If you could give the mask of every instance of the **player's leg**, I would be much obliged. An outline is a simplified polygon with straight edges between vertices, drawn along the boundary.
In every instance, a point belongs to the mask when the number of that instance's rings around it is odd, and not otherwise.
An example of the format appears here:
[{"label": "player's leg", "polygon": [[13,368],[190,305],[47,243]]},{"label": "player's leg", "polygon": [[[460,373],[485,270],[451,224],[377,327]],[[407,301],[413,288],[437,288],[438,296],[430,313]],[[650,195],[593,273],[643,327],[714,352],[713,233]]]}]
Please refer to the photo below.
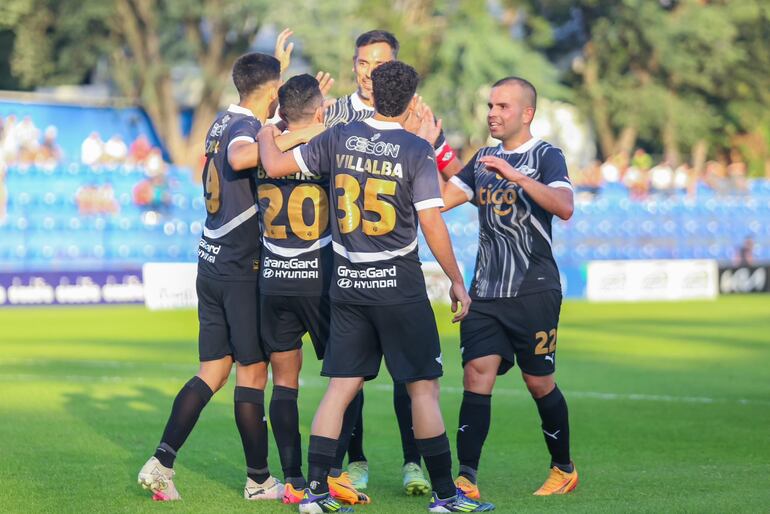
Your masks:
[{"label": "player's leg", "polygon": [[464,391],[459,416],[456,442],[460,469],[455,483],[468,497],[476,499],[480,498],[477,476],[482,450],[491,424],[491,396],[497,375],[507,372],[515,362],[514,350],[505,332],[505,327],[498,321],[498,315],[511,315],[500,300],[472,302],[469,314],[461,323],[461,348]]},{"label": "player's leg", "polygon": [[526,316],[527,323],[522,323],[523,331],[517,340],[517,357],[524,381],[537,406],[545,441],[551,456],[550,473],[545,482],[534,494],[539,495],[564,494],[574,490],[578,482],[578,475],[570,456],[569,426],[568,411],[566,400],[554,380],[558,323],[561,304],[561,295],[559,291],[546,291],[526,296],[526,301],[521,302],[521,310]]},{"label": "player's leg", "polygon": [[[407,304],[379,307],[377,311],[376,327],[380,338],[387,367],[395,383],[406,383],[412,406],[412,417],[415,442],[428,471],[433,491],[433,496],[429,512],[475,512],[493,510],[494,506],[477,502],[458,493],[452,478],[452,460],[450,446],[439,404],[439,388],[438,379],[443,373],[440,342],[431,304],[426,300]],[[411,323],[394,323],[394,320],[411,319]]]},{"label": "player's leg", "polygon": [[405,384],[394,383],[394,390],[393,401],[400,434],[403,454],[402,475],[402,484],[407,495],[422,495],[430,493],[430,484],[423,473],[419,450],[416,444],[413,429],[411,401]]},{"label": "player's leg", "polygon": [[[332,304],[330,334],[324,356],[322,375],[332,378],[315,415],[308,451],[308,488],[300,505],[300,512],[312,513],[340,511],[340,504],[329,495],[328,471],[338,461],[339,439],[346,410],[359,391],[364,380],[376,377],[382,356],[377,334],[369,318],[369,314],[366,306],[343,304]],[[350,503],[357,503],[360,494],[351,486]]]},{"label": "player's leg", "polygon": [[358,414],[355,425],[353,429],[347,451],[348,455],[348,462],[347,471],[353,486],[358,490],[366,489],[368,485],[368,462],[363,450],[364,430],[363,415],[364,397],[364,393],[362,389],[355,400],[358,406]]},{"label": "player's leg", "polygon": [[348,472],[343,470],[343,464],[356,424],[361,419],[361,403],[362,395],[360,389],[347,406],[342,419],[342,424],[338,440],[338,446],[334,461],[329,470],[327,481],[331,494],[337,499],[346,503],[359,503],[363,504],[370,503],[370,498],[365,494],[359,491],[352,482]]},{"label": "player's leg", "polygon": [[143,488],[151,490],[153,494],[153,499],[161,501],[181,499],[173,481],[174,472],[173,465],[178,452],[193,429],[202,411],[213,395],[217,391],[226,383],[233,363],[232,352],[228,344],[227,324],[222,303],[222,287],[215,281],[199,276],[196,285],[199,302],[198,306],[199,328],[199,356],[201,363],[198,373],[187,382],[177,394],[160,442],[153,456],[147,461],[138,474],[138,481]]},{"label": "player's leg", "polygon": [[270,358],[274,385],[269,410],[273,434],[277,445],[284,476],[285,485],[283,503],[298,503],[302,498],[302,493],[306,484],[301,468],[302,459],[299,427],[298,400],[299,375],[302,364],[302,337],[305,332],[305,328],[296,310],[297,298],[281,296],[263,295],[260,302],[260,325],[263,345]]},{"label": "player's leg", "polygon": [[265,417],[264,392],[267,380],[267,359],[260,340],[259,305],[259,294],[257,281],[245,282],[227,283],[224,302],[231,345],[236,363],[236,385],[234,393],[234,411],[236,423],[242,442],[247,468],[247,477],[244,489],[244,498],[250,500],[276,499],[282,497],[283,485],[270,475],[267,462],[268,436],[267,422]]}]

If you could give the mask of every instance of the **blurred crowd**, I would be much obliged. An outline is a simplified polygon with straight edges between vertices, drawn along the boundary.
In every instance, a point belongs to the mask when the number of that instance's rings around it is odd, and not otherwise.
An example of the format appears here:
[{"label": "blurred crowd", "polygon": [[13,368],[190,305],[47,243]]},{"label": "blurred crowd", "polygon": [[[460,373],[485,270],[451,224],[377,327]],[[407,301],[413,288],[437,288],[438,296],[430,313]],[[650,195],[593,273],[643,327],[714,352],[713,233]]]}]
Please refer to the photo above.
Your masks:
[{"label": "blurred crowd", "polygon": [[[79,159],[80,164],[96,171],[113,171],[119,168],[122,172],[137,173],[137,182],[133,189],[133,201],[136,206],[148,209],[161,210],[170,204],[170,196],[168,192],[167,167],[161,149],[153,145],[143,133],[128,145],[118,133],[105,140],[94,130],[81,143]],[[52,124],[41,130],[28,115],[20,119],[13,115],[5,117],[0,116],[0,223],[6,218],[8,193],[5,179],[9,165],[25,171],[33,167],[52,173],[62,162],[73,162],[79,160],[65,155],[57,142],[58,128]],[[75,200],[82,215],[113,214],[119,212],[119,205],[112,185],[107,180],[99,183],[85,183],[75,192]]]},{"label": "blurred crowd", "polygon": [[708,161],[699,169],[686,162],[674,166],[665,159],[656,163],[651,155],[642,149],[636,149],[632,155],[619,153],[602,162],[597,160],[585,168],[569,172],[580,200],[589,201],[609,190],[626,189],[632,199],[643,200],[653,196],[658,197],[679,194],[695,199],[700,191],[706,191],[724,195],[739,195],[748,193],[747,166],[736,152],[728,161]]}]

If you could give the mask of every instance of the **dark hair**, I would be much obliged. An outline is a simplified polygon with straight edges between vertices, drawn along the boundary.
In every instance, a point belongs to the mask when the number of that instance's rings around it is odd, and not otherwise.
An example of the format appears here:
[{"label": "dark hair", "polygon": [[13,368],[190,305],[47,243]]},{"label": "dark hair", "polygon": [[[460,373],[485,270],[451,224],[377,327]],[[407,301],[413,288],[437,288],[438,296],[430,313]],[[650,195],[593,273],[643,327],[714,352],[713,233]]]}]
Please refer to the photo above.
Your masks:
[{"label": "dark hair", "polygon": [[246,98],[259,88],[268,82],[280,79],[280,62],[274,57],[266,54],[258,53],[250,53],[241,56],[234,62],[232,75],[235,86],[241,98]]},{"label": "dark hair", "polygon": [[411,66],[399,61],[390,61],[379,66],[373,70],[371,74],[374,104],[377,112],[388,117],[394,117],[399,116],[405,112],[416,91],[419,80],[417,73]]},{"label": "dark hair", "polygon": [[281,86],[278,91],[278,96],[281,116],[288,122],[296,122],[301,121],[311,116],[324,99],[317,80],[309,74],[300,74],[292,77]]},{"label": "dark hair", "polygon": [[392,50],[394,59],[396,58],[400,47],[399,43],[395,36],[391,33],[383,30],[373,30],[362,34],[356,39],[356,49],[365,46],[377,43],[385,43],[389,45]]},{"label": "dark hair", "polygon": [[525,79],[520,77],[514,76],[509,76],[495,82],[492,87],[496,87],[510,83],[517,84],[522,87],[525,91],[529,93],[530,99],[531,107],[536,108],[537,98],[537,93],[536,89],[532,83]]}]

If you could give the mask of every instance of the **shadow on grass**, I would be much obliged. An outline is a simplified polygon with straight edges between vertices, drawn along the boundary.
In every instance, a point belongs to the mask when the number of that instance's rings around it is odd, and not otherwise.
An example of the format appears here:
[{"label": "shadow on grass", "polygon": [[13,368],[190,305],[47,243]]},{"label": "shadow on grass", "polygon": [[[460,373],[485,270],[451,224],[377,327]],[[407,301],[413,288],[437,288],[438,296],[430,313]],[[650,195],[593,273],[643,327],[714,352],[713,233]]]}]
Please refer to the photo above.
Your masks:
[{"label": "shadow on grass", "polygon": [[[137,496],[147,496],[136,484],[136,475],[143,464],[152,454],[159,440],[170,412],[174,397],[157,389],[139,385],[131,394],[119,393],[107,395],[100,391],[69,393],[64,396],[64,407],[68,413],[90,427],[93,431],[125,451],[124,455],[116,455],[112,465],[126,485],[125,490]],[[194,430],[179,453],[175,467],[179,474],[180,464],[184,469],[182,476],[195,474],[205,479],[222,484],[237,491],[244,484],[245,465],[232,411],[232,403],[211,401],[204,410]],[[232,391],[225,387],[215,398],[231,396]],[[184,496],[185,488],[183,481],[180,486]]]}]

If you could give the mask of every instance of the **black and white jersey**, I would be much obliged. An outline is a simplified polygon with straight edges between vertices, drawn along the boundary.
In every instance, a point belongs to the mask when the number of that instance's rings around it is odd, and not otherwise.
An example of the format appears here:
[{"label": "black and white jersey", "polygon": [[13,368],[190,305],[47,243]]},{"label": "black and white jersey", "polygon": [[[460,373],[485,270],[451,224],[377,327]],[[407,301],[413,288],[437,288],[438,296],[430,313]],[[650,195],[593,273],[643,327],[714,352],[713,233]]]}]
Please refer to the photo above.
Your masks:
[{"label": "black and white jersey", "polygon": [[317,296],[328,292],[331,268],[331,236],[328,193],[329,178],[328,174],[307,175],[300,172],[281,179],[271,179],[260,165],[258,169],[258,201],[262,234],[262,269],[260,275],[260,293],[270,295],[295,296]]},{"label": "black and white jersey", "polygon": [[370,119],[332,127],[306,144],[294,149],[294,156],[303,173],[310,176],[318,173],[329,176],[334,273],[329,293],[333,301],[357,304],[393,304],[419,300],[427,297],[417,246],[418,210],[443,206],[439,188],[434,152],[427,142],[403,129],[399,123]]},{"label": "black and white jersey", "polygon": [[227,110],[219,115],[209,130],[205,145],[206,159],[203,174],[203,186],[207,215],[198,251],[198,273],[228,280],[258,280],[260,239],[256,200],[256,168],[235,172],[228,163],[228,151],[231,145],[238,141],[254,142],[261,125],[250,110],[237,105],[230,105]]},{"label": "black and white jersey", "polygon": [[553,216],[534,202],[522,188],[508,181],[478,162],[479,157],[493,155],[505,159],[511,166],[530,177],[552,187],[572,189],[564,157],[561,150],[543,141],[533,138],[514,150],[506,151],[500,146],[482,148],[450,182],[464,191],[470,200],[478,207],[479,221],[479,241],[474,278],[471,287],[471,297],[481,299],[515,297],[545,290],[561,290],[559,274],[551,249],[551,222]]},{"label": "black and white jersey", "polygon": [[[327,128],[340,124],[350,123],[356,121],[361,121],[373,117],[375,113],[375,109],[364,104],[357,92],[340,98],[326,109],[324,119],[324,123]],[[447,142],[442,129],[434,145],[436,152],[440,151],[442,146]]]}]

